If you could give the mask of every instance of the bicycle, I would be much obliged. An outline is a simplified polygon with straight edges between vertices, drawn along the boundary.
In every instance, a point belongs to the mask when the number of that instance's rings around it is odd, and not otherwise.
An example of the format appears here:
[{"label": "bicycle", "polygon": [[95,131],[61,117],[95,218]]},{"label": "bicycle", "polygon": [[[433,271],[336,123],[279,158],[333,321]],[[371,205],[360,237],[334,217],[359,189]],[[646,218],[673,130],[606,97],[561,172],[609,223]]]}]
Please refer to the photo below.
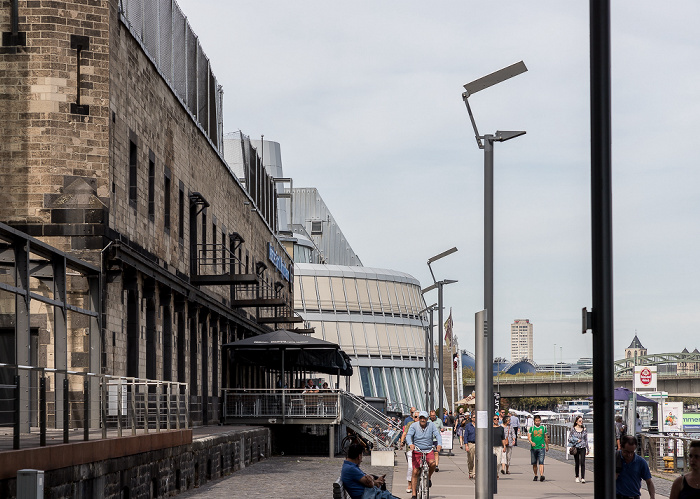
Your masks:
[{"label": "bicycle", "polygon": [[414,447],[413,452],[419,452],[421,455],[421,463],[416,492],[417,499],[429,499],[429,466],[426,457],[429,453],[433,451],[435,447],[432,447],[428,450],[422,450],[415,446]]}]

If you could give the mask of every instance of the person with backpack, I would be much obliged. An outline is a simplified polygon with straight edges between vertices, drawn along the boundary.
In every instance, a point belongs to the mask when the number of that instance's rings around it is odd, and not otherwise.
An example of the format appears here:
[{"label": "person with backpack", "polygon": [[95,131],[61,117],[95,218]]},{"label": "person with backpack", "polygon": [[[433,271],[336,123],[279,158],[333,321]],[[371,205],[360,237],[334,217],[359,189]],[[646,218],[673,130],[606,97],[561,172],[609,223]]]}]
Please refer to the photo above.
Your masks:
[{"label": "person with backpack", "polygon": [[626,427],[623,422],[622,416],[619,415],[615,417],[616,446],[616,450],[621,450],[621,437],[626,436]]}]

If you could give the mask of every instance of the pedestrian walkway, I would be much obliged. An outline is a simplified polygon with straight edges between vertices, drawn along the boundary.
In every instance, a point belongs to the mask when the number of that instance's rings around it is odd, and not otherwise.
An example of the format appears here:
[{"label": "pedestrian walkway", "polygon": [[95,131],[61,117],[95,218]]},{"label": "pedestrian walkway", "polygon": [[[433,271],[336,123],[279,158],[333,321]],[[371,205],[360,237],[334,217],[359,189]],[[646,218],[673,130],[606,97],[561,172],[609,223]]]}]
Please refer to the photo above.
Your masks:
[{"label": "pedestrian walkway", "polygon": [[[509,476],[499,473],[498,488],[496,497],[500,499],[530,499],[575,497],[582,498],[594,498],[593,472],[587,471],[585,484],[575,482],[574,469],[571,464],[546,457],[545,465],[545,482],[532,482],[533,474],[530,458],[529,446],[517,446],[513,450]],[[475,481],[468,478],[467,453],[458,447],[453,450],[454,456],[440,455],[440,471],[433,475],[433,484],[430,495],[431,499],[444,499],[474,497],[475,491]],[[397,464],[394,469],[392,493],[402,499],[411,497],[410,493],[406,493],[407,482],[406,477],[407,468],[404,452],[397,452]],[[646,490],[642,490],[642,499],[648,499],[649,495]],[[661,499],[667,496],[657,493],[656,498]]]}]

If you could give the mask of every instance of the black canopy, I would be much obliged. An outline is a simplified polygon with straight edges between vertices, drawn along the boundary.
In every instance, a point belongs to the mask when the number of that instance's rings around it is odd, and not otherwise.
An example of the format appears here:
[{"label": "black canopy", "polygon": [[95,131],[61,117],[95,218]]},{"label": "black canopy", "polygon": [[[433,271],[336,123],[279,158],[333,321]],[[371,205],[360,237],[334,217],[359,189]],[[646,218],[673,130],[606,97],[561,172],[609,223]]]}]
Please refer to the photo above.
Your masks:
[{"label": "black canopy", "polygon": [[272,369],[278,369],[282,366],[283,370],[301,369],[329,374],[340,374],[346,376],[351,376],[353,372],[350,358],[337,344],[309,336],[303,335],[286,330],[278,330],[270,333],[251,337],[223,345],[229,349],[230,359],[236,362],[250,365],[265,366]]}]

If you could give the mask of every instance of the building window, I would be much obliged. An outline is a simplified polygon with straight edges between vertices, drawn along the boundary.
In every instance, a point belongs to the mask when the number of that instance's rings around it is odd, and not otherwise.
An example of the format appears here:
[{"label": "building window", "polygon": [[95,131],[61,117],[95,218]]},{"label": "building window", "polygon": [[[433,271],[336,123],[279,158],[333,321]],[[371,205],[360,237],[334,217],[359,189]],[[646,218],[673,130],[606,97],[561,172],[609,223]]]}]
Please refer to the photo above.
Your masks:
[{"label": "building window", "polygon": [[171,224],[171,181],[169,169],[166,168],[164,175],[164,226],[165,230],[169,235]]},{"label": "building window", "polygon": [[129,204],[136,209],[137,203],[137,146],[134,141],[130,141],[129,166]]},{"label": "building window", "polygon": [[152,152],[150,152],[149,155],[148,183],[148,217],[151,222],[153,222],[155,217],[155,164],[154,157]]}]

